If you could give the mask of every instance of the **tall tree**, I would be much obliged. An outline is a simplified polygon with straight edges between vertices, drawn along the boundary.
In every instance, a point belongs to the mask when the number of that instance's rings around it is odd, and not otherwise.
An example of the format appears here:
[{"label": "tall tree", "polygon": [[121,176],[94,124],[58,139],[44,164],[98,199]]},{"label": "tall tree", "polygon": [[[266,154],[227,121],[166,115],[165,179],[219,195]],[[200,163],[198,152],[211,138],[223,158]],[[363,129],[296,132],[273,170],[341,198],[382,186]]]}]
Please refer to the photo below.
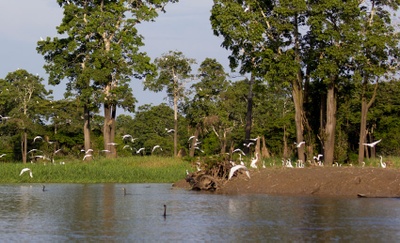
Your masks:
[{"label": "tall tree", "polygon": [[114,146],[110,146],[114,140],[115,135],[116,110],[118,106],[133,112],[135,99],[129,86],[130,77],[134,76],[141,78],[144,73],[155,73],[155,69],[146,53],[140,51],[139,48],[144,45],[143,38],[136,29],[136,25],[143,21],[153,21],[157,16],[159,10],[164,11],[164,6],[169,2],[177,2],[177,0],[139,1],[126,0],[122,1],[88,0],[83,1],[73,0],[58,0],[59,5],[64,8],[64,16],[61,24],[57,28],[59,34],[63,36],[39,41],[37,49],[40,54],[44,55],[46,62],[45,69],[50,75],[50,84],[58,85],[64,78],[68,78],[67,90],[81,101],[85,120],[84,124],[85,144],[85,149],[90,148],[90,123],[91,111],[95,110],[99,105],[103,103],[104,115],[104,125],[103,129],[104,147],[111,150],[110,156],[115,157],[116,153]]},{"label": "tall tree", "polygon": [[185,97],[185,87],[188,82],[193,78],[191,65],[196,63],[194,59],[188,58],[184,56],[182,52],[176,51],[170,51],[164,54],[160,57],[155,59],[155,63],[157,66],[160,74],[156,77],[149,76],[145,78],[144,84],[146,89],[157,92],[161,91],[165,89],[170,100],[172,101],[174,113],[174,156],[177,156],[177,146],[178,140],[177,136],[178,126],[178,104],[181,99]]},{"label": "tall tree", "polygon": [[[390,73],[398,72],[398,62],[399,50],[398,46],[399,40],[399,36],[395,31],[391,18],[394,17],[388,9],[397,10],[399,3],[395,2],[376,1],[374,0],[366,4],[361,4],[360,23],[361,27],[360,32],[361,37],[360,50],[353,60],[355,81],[361,83],[361,112],[358,159],[358,163],[362,163],[364,159],[365,146],[362,144],[366,142],[367,120],[368,111],[374,102],[376,98],[379,79],[383,80],[388,78],[383,75],[390,75]],[[371,97],[367,95],[370,82],[375,84],[373,90]]]},{"label": "tall tree", "polygon": [[47,99],[51,92],[47,91],[42,83],[43,79],[37,75],[30,74],[26,70],[20,69],[9,74],[5,77],[5,81],[10,85],[7,85],[8,92],[5,93],[8,95],[8,101],[13,106],[8,115],[12,119],[11,121],[16,123],[21,133],[21,151],[23,163],[27,163],[28,134],[33,128],[33,124],[37,123],[42,124],[44,123],[43,119],[45,115],[45,111],[47,107],[48,101]]},{"label": "tall tree", "polygon": [[[220,143],[220,150],[221,154],[224,154],[227,146],[227,136],[232,128],[232,124],[229,118],[229,112],[224,105],[226,98],[225,94],[230,84],[226,78],[227,76],[222,65],[216,60],[216,59],[206,58],[200,65],[199,69],[198,69],[200,81],[192,85],[192,87],[194,94],[193,98],[186,103],[185,110],[186,118],[190,120],[191,126],[195,128],[195,136],[197,139],[200,130],[205,130],[209,128],[214,132]],[[195,150],[195,146],[196,140],[192,139],[190,148],[189,155],[193,157]],[[207,123],[208,127],[205,126]]]},{"label": "tall tree", "polygon": [[[302,39],[300,28],[305,24],[306,3],[303,1],[275,1],[269,2],[257,0],[214,0],[214,5],[212,11],[211,20],[212,26],[216,35],[222,35],[224,39],[222,46],[232,51],[230,58],[231,67],[236,67],[241,63],[241,73],[250,73],[251,76],[249,84],[251,88],[255,79],[266,76],[268,81],[272,82],[275,81],[285,83],[292,88],[292,92],[295,108],[296,136],[297,142],[303,141],[304,137],[303,133],[304,131],[303,121],[306,120],[303,108],[304,98],[304,79],[302,71],[302,52],[301,45]],[[250,89],[248,99],[248,107],[246,139],[249,139],[250,119],[252,104],[252,89]],[[304,146],[298,147],[298,157],[304,161]]]}]

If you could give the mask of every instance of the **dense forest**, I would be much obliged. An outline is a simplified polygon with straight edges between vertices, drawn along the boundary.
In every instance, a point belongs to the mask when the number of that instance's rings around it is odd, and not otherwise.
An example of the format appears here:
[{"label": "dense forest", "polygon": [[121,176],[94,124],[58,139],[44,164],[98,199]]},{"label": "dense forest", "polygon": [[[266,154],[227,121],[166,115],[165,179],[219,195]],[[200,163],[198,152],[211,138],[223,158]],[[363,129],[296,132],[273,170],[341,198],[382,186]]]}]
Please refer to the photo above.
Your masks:
[{"label": "dense forest", "polygon": [[[68,83],[64,99],[54,101],[51,90],[46,90],[43,78],[21,69],[11,72],[0,80],[1,160],[5,162],[26,162],[41,159],[55,160],[65,158],[90,160],[99,156],[114,158],[118,156],[142,156],[149,155],[198,157],[231,154],[238,147],[246,154],[309,160],[316,154],[323,154],[325,163],[360,163],[364,158],[379,155],[399,156],[400,116],[400,84],[398,80],[398,66],[399,39],[398,28],[393,22],[399,1],[304,1],[214,0],[210,21],[215,34],[223,37],[222,47],[231,51],[229,58],[232,70],[238,70],[240,77],[232,77],[216,59],[195,60],[178,51],[169,51],[153,61],[139,49],[146,43],[135,27],[145,21],[156,21],[157,16],[176,0],[140,1],[89,1],[57,0],[64,11],[64,17],[57,30],[61,37],[47,38],[38,42],[37,50],[46,60],[44,68],[49,75],[47,82],[56,87],[62,82]],[[168,102],[157,105],[150,104],[137,107],[130,85],[132,78],[142,79],[146,89],[156,92],[166,90]],[[381,139],[377,146],[371,147],[363,145]],[[117,107],[131,113],[118,115]],[[197,62],[199,69],[192,70]]]}]

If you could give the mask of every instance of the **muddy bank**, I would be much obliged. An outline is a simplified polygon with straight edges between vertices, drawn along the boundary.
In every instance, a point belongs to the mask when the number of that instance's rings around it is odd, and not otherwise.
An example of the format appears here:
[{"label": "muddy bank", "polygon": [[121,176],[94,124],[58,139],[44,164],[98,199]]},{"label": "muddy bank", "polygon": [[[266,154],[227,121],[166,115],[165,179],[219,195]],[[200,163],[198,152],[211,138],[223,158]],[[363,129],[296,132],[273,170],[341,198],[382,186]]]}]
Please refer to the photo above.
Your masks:
[{"label": "muddy bank", "polygon": [[[228,194],[260,194],[283,195],[307,195],[330,196],[336,196],[357,197],[357,195],[368,197],[400,197],[400,169],[388,169],[369,167],[308,167],[306,168],[271,168],[256,170],[250,170],[250,180],[244,173],[240,173],[232,178],[221,183],[215,193]],[[175,187],[190,189],[190,185],[184,179],[174,184]]]}]

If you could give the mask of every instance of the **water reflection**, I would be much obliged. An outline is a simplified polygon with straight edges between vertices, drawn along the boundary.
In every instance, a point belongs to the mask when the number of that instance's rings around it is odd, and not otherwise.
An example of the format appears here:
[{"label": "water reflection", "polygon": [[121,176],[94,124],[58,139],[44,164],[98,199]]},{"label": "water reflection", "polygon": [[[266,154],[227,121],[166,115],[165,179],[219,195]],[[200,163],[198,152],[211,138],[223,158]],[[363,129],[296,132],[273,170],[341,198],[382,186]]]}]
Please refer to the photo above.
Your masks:
[{"label": "water reflection", "polygon": [[[299,197],[256,195],[217,195],[174,189],[168,184],[47,184],[46,191],[42,191],[42,185],[33,184],[31,185],[0,185],[0,231],[3,241],[79,241],[105,241],[109,242],[132,241],[155,241],[160,239],[164,241],[228,241],[232,242],[253,241],[400,241],[400,200],[394,199],[323,198],[319,197]],[[167,218],[163,217],[163,204],[167,205]],[[123,194],[122,187],[126,187],[127,195]]]}]

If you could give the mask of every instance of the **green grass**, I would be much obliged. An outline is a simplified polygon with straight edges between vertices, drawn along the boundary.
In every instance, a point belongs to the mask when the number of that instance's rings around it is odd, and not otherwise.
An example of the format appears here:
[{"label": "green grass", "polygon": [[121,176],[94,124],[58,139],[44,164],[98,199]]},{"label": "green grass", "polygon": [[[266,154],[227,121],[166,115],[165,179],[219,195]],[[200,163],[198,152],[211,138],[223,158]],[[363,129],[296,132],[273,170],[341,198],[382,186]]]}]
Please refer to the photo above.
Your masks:
[{"label": "green grass", "polygon": [[[45,164],[41,163],[36,164],[26,163],[28,164],[18,163],[4,163],[0,164],[0,183],[171,183],[184,178],[186,169],[191,169],[190,163],[176,158],[171,158],[151,156],[145,157],[135,157],[111,159],[101,159],[88,162],[77,161],[67,162],[63,165],[58,162],[53,164],[49,163]],[[26,172],[19,177],[20,172],[23,168],[30,168],[33,174],[33,178],[28,177],[30,173]]]}]

